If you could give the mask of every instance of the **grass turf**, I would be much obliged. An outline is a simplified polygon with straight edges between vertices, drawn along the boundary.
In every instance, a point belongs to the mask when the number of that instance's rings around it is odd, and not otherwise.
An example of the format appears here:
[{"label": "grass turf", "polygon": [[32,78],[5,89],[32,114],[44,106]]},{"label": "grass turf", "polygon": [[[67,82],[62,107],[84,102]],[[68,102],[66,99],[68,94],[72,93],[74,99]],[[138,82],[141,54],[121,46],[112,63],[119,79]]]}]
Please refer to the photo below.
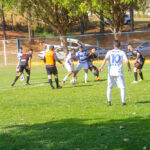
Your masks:
[{"label": "grass turf", "polygon": [[[31,78],[31,86],[26,86],[19,79],[14,88],[9,86],[16,75],[14,66],[8,67],[0,67],[1,72],[0,73],[0,150],[77,150],[102,150],[106,149],[111,150],[135,150],[150,149],[150,83],[149,77],[150,75],[150,65],[145,65],[143,71],[145,79],[144,81],[137,84],[130,84],[134,80],[133,75],[129,74],[126,67],[124,67],[124,74],[126,85],[126,100],[127,106],[121,107],[120,92],[118,88],[114,88],[112,91],[112,106],[107,106],[106,94],[107,82],[107,68],[105,68],[103,73],[100,74],[101,81],[95,82],[92,73],[89,71],[89,82],[84,85],[84,76],[83,71],[80,71],[78,78],[78,84],[71,85],[68,80],[61,90],[51,90],[47,80],[46,72],[44,66],[40,66],[32,67]],[[61,80],[67,72],[65,69],[58,67],[59,71],[59,79]]]}]

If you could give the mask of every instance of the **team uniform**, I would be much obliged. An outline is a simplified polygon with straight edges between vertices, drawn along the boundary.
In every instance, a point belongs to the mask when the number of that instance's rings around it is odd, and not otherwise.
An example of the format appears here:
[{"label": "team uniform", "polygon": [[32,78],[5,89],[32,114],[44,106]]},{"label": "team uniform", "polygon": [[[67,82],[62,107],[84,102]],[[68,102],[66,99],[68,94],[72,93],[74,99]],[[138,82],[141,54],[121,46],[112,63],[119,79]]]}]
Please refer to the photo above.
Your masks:
[{"label": "team uniform", "polygon": [[88,52],[87,54],[87,50],[83,50],[82,52],[80,51],[77,52],[76,55],[79,59],[79,62],[76,69],[78,71],[82,69],[82,67],[85,71],[86,70],[88,69],[87,56]]},{"label": "team uniform", "polygon": [[71,60],[72,63],[76,58],[76,56],[70,53],[70,55],[69,53],[65,61],[65,66],[68,72],[75,71],[75,70],[74,66],[71,66],[71,64],[69,60]]},{"label": "team uniform", "polygon": [[97,55],[93,53],[88,57],[88,66],[91,71],[94,69],[95,71],[97,69],[96,66],[93,65],[92,60],[97,58]]},{"label": "team uniform", "polygon": [[[138,69],[142,69],[144,64],[145,60],[144,56],[141,54],[142,53],[137,50],[135,48],[132,52],[132,54],[137,60],[137,62],[135,62],[134,66]],[[138,59],[137,58],[137,54],[139,53],[140,55]]]},{"label": "team uniform", "polygon": [[107,53],[105,57],[106,60],[107,58],[109,62],[108,69],[108,81],[107,79],[108,84],[107,91],[107,96],[109,102],[110,100],[111,92],[111,88],[112,88],[117,85],[121,90],[122,103],[125,103],[125,84],[123,74],[122,67],[123,69],[123,61],[128,61],[127,57],[125,53],[119,49],[114,49],[108,52]]}]

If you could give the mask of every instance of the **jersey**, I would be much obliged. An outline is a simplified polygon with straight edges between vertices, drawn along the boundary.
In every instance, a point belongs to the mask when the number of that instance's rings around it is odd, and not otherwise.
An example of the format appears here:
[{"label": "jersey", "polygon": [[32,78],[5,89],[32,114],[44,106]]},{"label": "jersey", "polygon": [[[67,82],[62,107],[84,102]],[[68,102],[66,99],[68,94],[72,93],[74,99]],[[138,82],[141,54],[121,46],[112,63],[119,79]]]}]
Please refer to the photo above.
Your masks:
[{"label": "jersey", "polygon": [[79,63],[82,63],[87,62],[87,50],[83,50],[82,52],[80,51],[77,52],[76,55],[79,59]]},{"label": "jersey", "polygon": [[110,76],[122,76],[123,74],[122,70],[123,66],[123,61],[128,61],[127,57],[125,53],[126,52],[124,52],[119,49],[115,49],[108,51],[105,57],[105,59],[108,59],[109,63],[108,67],[108,71]]},{"label": "jersey", "polygon": [[55,66],[55,61],[54,56],[55,52],[51,50],[52,51],[47,51],[45,55],[45,57],[46,65]]},{"label": "jersey", "polygon": [[92,62],[93,60],[93,59],[97,58],[97,55],[94,53],[93,52],[90,56],[89,54],[88,61]]},{"label": "jersey", "polygon": [[72,63],[76,58],[77,57],[73,54],[69,53],[67,56],[65,63],[68,63],[70,66],[71,64],[69,60],[71,59]]},{"label": "jersey", "polygon": [[141,54],[142,53],[137,50],[135,48],[132,52],[132,55],[135,56],[136,60],[137,59],[137,55],[139,52],[140,55],[138,59],[138,62],[142,62],[141,61],[143,62],[145,59],[143,55]]},{"label": "jersey", "polygon": [[28,54],[23,54],[22,58],[21,56],[20,65],[23,66],[28,66],[29,57],[30,58],[32,58],[32,54],[30,54],[26,53]]},{"label": "jersey", "polygon": [[18,59],[22,59],[20,58],[22,57],[24,53],[23,52],[19,52],[18,55]]}]

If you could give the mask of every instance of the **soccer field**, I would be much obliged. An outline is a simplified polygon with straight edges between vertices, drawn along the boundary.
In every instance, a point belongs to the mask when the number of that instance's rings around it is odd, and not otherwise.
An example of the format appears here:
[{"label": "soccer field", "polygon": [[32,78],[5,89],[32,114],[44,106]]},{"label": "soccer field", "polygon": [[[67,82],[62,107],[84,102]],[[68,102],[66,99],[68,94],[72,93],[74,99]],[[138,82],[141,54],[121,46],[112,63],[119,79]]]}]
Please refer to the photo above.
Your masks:
[{"label": "soccer field", "polygon": [[[143,72],[145,80],[136,84],[130,84],[134,80],[133,75],[127,72],[127,67],[124,66],[124,74],[126,86],[126,101],[127,105],[123,107],[121,105],[120,93],[119,89],[115,87],[112,91],[112,106],[107,106],[106,94],[107,84],[107,66],[100,75],[101,81],[95,82],[93,74],[89,71],[88,83],[84,85],[84,74],[82,70],[78,75],[78,84],[69,84],[70,80],[68,80],[62,89],[51,90],[50,86],[47,79],[46,71],[44,66],[36,66],[32,67],[31,74],[30,86],[24,86],[25,82],[18,81],[14,87],[10,86],[16,74],[15,70],[15,66],[4,67],[0,67],[0,144],[0,150],[106,150],[104,149],[113,150],[150,150],[150,65],[148,64],[143,67]],[[58,67],[60,82],[67,72],[66,72],[65,68]]]}]

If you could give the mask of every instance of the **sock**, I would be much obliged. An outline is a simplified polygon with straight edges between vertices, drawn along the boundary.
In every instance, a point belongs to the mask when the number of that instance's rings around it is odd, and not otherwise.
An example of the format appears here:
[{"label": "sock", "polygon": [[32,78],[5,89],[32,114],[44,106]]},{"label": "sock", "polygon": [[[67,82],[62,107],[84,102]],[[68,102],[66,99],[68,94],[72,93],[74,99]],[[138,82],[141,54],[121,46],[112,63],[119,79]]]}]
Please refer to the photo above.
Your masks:
[{"label": "sock", "polygon": [[53,79],[50,79],[48,80],[51,86],[52,87],[53,87],[52,80]]},{"label": "sock", "polygon": [[141,79],[143,80],[143,75],[141,71],[139,74]]},{"label": "sock", "polygon": [[137,72],[134,72],[135,81],[137,81]]},{"label": "sock", "polygon": [[26,83],[29,83],[30,76],[27,76],[27,80]]},{"label": "sock", "polygon": [[98,77],[98,74],[97,73],[93,73],[95,77]]},{"label": "sock", "polygon": [[107,88],[107,101],[110,102],[111,100],[111,88]]},{"label": "sock", "polygon": [[18,80],[19,76],[16,76],[14,82],[14,83]]},{"label": "sock", "polygon": [[120,90],[121,94],[121,97],[122,103],[125,103],[125,88],[121,88]]},{"label": "sock", "polygon": [[56,86],[59,87],[59,82],[58,78],[55,78]]},{"label": "sock", "polygon": [[68,76],[67,74],[63,80],[64,81],[66,81],[68,77]]},{"label": "sock", "polygon": [[87,82],[88,74],[89,73],[85,73],[85,82]]}]

